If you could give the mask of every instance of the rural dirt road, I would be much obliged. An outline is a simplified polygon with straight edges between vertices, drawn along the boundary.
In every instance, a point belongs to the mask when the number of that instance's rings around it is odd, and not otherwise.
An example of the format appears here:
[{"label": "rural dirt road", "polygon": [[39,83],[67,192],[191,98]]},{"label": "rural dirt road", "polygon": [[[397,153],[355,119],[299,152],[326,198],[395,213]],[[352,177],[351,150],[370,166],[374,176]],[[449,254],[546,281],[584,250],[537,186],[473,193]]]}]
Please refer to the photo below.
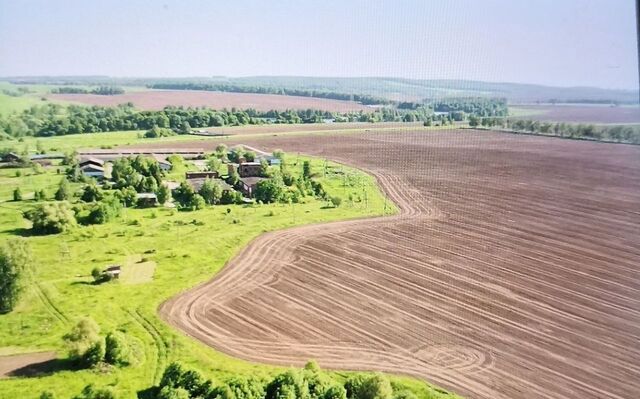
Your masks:
[{"label": "rural dirt road", "polygon": [[297,366],[312,358],[326,368],[386,371],[425,379],[470,398],[601,398],[632,399],[640,396],[640,147],[471,131],[430,132],[417,130],[339,136],[267,137],[245,143],[255,147],[323,156],[363,168],[376,176],[385,193],[402,209],[398,216],[301,227],[262,234],[237,256],[212,280],[164,303],[159,312],[167,322],[216,349],[247,360]]}]

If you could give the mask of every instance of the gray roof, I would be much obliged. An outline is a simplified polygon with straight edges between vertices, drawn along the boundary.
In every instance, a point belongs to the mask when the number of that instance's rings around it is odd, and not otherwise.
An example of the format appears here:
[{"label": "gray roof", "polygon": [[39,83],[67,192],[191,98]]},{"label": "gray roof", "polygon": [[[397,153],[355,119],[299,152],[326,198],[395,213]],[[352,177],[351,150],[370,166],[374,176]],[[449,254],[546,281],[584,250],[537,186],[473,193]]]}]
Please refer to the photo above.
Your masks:
[{"label": "gray roof", "polygon": [[136,195],[137,199],[157,199],[157,197],[155,193],[137,193]]},{"label": "gray roof", "polygon": [[261,177],[243,177],[245,178],[241,178],[240,181],[247,185],[254,185],[260,182],[260,181],[267,180],[267,178]]}]

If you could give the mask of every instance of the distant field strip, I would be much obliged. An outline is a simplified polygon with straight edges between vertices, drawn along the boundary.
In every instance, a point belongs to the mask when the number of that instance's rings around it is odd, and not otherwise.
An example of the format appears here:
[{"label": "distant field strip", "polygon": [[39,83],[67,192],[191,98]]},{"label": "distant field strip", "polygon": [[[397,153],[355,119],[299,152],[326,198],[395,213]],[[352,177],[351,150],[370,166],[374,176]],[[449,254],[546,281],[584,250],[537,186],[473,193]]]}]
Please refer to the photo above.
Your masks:
[{"label": "distant field strip", "polygon": [[307,226],[263,234],[243,250],[213,280],[162,304],[161,317],[190,335],[226,353],[249,360],[297,366],[312,358],[328,368],[378,370],[424,378],[470,398],[606,398],[629,399],[640,397],[640,170],[640,147],[503,135],[491,132],[406,132],[401,135],[383,131],[372,134],[312,137],[261,138],[246,142],[255,147],[307,153],[359,166],[374,174],[387,195],[402,211],[396,216]]}]

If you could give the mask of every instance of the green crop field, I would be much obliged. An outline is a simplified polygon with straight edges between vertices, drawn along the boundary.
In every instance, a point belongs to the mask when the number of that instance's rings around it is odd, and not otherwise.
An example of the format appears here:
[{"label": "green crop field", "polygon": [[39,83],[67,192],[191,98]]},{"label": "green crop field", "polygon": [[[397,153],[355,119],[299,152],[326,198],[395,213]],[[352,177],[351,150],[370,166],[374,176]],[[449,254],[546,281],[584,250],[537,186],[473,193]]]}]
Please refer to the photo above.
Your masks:
[{"label": "green crop field", "polygon": [[[263,232],[304,224],[382,215],[396,212],[395,208],[385,200],[372,177],[354,169],[329,163],[333,167],[341,168],[350,178],[325,173],[325,160],[311,159],[312,170],[330,195],[366,194],[368,203],[343,201],[340,207],[329,207],[325,201],[308,197],[301,204],[220,205],[193,212],[181,212],[171,208],[127,209],[119,220],[102,225],[79,227],[61,235],[29,236],[30,223],[22,217],[22,212],[34,205],[33,191],[44,188],[50,199],[61,177],[58,170],[65,167],[51,166],[42,171],[30,168],[0,168],[0,241],[24,235],[31,245],[36,265],[34,280],[13,312],[0,316],[0,351],[1,355],[54,350],[60,360],[67,356],[62,337],[80,317],[90,316],[99,323],[102,334],[119,328],[139,340],[143,349],[140,364],[107,370],[71,370],[63,359],[50,374],[38,377],[17,377],[0,380],[0,398],[35,397],[45,389],[63,397],[71,397],[89,383],[113,387],[119,398],[134,398],[137,391],[157,383],[165,366],[175,360],[201,371],[218,382],[233,375],[269,376],[283,369],[277,367],[254,364],[229,357],[185,336],[164,324],[157,315],[157,307],[166,299],[215,275],[229,259],[251,240]],[[90,145],[114,145],[136,142],[138,132],[121,132],[39,139],[41,145],[48,149],[69,150]],[[102,268],[111,264],[123,264],[123,280],[96,285],[92,284],[91,270],[95,267]],[[409,387],[421,397],[438,397],[438,392],[425,382],[394,376],[391,381]],[[292,173],[300,174],[303,156],[289,162]],[[12,202],[12,191],[17,187],[21,188],[24,201]],[[188,163],[171,176],[176,177],[189,167]],[[343,378],[346,373],[333,373],[337,379]],[[76,191],[81,184],[72,184]]]}]

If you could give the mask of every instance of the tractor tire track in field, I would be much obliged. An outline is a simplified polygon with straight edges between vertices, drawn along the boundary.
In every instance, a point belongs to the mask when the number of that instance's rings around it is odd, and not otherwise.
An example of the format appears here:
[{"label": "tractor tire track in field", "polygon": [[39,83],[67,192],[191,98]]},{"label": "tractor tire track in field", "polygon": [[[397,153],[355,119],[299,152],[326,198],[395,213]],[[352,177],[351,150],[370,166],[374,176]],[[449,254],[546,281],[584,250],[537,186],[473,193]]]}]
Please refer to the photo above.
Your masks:
[{"label": "tractor tire track in field", "polygon": [[167,364],[168,354],[168,345],[164,340],[162,335],[154,325],[137,309],[133,311],[126,309],[124,309],[141,328],[145,330],[152,339],[156,350],[154,373],[153,380],[152,382],[154,385],[159,383]]},{"label": "tractor tire track in field", "polygon": [[167,322],[216,349],[247,360],[299,366],[312,357],[328,368],[385,371],[423,378],[471,398],[597,398],[634,399],[640,396],[640,266],[640,147],[464,131],[384,133],[336,137],[264,138],[248,143],[258,148],[275,148],[330,158],[365,169],[374,175],[388,198],[401,210],[394,216],[306,226],[262,234],[241,251],[214,279],[163,303],[159,312]]},{"label": "tractor tire track in field", "polygon": [[58,308],[47,294],[39,283],[35,283],[33,286],[36,293],[38,297],[41,301],[49,313],[56,319],[64,324],[68,323],[69,321],[68,317]]}]

